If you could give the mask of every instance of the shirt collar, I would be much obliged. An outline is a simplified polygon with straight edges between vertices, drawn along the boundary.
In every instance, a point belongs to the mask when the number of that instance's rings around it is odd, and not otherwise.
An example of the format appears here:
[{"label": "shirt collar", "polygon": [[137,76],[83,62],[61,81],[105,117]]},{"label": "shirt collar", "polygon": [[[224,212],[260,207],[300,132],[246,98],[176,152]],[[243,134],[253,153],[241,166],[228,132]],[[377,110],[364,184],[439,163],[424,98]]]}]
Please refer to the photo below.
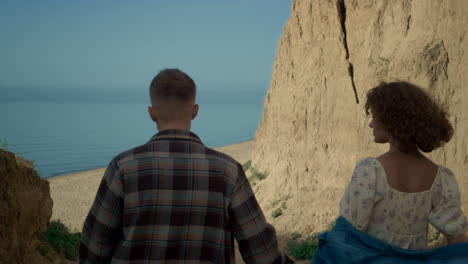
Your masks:
[{"label": "shirt collar", "polygon": [[184,139],[192,141],[194,141],[203,145],[202,141],[201,140],[196,134],[192,132],[187,130],[177,129],[167,129],[169,130],[164,130],[159,132],[153,136],[150,140],[150,142],[157,140],[179,139]]}]

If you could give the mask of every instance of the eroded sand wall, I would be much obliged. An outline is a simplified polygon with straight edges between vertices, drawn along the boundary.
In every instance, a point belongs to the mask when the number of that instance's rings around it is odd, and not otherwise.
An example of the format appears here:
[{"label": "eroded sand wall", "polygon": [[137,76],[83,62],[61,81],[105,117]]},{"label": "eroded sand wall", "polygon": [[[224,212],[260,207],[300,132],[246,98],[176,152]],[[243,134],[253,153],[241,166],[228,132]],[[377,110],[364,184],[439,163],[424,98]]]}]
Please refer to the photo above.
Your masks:
[{"label": "eroded sand wall", "polygon": [[[257,183],[254,188],[266,215],[280,233],[319,231],[337,215],[339,202],[357,161],[367,156],[374,156],[386,150],[385,146],[372,143],[372,137],[364,111],[365,93],[380,81],[407,80],[425,87],[448,108],[455,131],[454,137],[446,146],[429,155],[437,162],[450,168],[456,173],[462,193],[465,212],[468,212],[468,149],[468,94],[467,79],[468,57],[465,51],[468,47],[466,36],[467,29],[468,1],[460,0],[390,0],[293,0],[290,17],[279,42],[270,87],[264,101],[264,113],[257,132],[252,161],[256,168],[269,172],[268,178]],[[278,206],[271,203],[285,195],[292,195],[285,200],[287,208],[281,216],[272,219],[271,212]]]}]

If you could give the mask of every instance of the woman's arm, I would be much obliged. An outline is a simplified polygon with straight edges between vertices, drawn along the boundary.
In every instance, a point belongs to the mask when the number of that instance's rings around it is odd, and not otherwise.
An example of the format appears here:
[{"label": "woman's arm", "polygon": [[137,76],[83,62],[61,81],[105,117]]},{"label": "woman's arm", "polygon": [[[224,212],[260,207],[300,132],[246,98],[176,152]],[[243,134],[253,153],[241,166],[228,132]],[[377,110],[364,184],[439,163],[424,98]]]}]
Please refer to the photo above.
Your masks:
[{"label": "woman's arm", "polygon": [[434,190],[432,199],[433,207],[429,215],[429,222],[444,235],[447,239],[448,244],[468,242],[468,221],[462,209],[460,191],[454,174],[448,169],[444,167],[440,167],[440,184]]},{"label": "woman's arm", "polygon": [[376,166],[378,166],[375,159],[371,158],[367,158],[360,161],[356,166],[352,177],[346,189],[343,197],[340,203],[340,215],[342,216],[356,228],[362,231],[367,229],[373,210],[374,204],[381,198],[377,196],[377,181]]}]

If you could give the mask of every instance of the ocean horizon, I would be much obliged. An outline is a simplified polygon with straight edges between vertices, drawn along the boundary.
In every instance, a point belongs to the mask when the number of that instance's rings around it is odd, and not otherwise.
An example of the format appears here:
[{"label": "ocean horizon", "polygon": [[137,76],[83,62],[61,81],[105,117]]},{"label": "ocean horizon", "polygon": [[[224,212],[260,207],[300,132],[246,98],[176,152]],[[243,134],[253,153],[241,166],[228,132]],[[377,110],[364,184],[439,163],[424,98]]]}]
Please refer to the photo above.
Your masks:
[{"label": "ocean horizon", "polygon": [[[1,101],[0,106],[0,140],[7,145],[8,150],[34,162],[36,170],[43,179],[81,171],[106,167],[112,158],[122,152],[145,143],[157,132],[156,126],[149,117],[147,111],[148,103],[134,102],[66,102],[41,100],[35,101]],[[255,133],[261,118],[263,105],[258,103],[231,103],[226,104],[218,103],[200,103],[199,114],[192,123],[191,131],[197,134],[206,146],[212,148],[239,143],[254,139]]]}]

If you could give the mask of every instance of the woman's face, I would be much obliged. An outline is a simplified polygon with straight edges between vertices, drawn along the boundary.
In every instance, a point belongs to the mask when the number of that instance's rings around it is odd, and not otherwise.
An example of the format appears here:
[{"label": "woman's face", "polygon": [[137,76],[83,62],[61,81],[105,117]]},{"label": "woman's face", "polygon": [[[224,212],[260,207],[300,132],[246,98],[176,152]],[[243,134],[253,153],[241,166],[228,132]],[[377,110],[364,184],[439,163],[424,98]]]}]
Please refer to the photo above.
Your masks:
[{"label": "woman's face", "polygon": [[388,132],[382,128],[377,119],[373,116],[371,121],[369,125],[372,129],[373,130],[374,142],[379,143],[388,143],[390,139],[390,136]]}]

